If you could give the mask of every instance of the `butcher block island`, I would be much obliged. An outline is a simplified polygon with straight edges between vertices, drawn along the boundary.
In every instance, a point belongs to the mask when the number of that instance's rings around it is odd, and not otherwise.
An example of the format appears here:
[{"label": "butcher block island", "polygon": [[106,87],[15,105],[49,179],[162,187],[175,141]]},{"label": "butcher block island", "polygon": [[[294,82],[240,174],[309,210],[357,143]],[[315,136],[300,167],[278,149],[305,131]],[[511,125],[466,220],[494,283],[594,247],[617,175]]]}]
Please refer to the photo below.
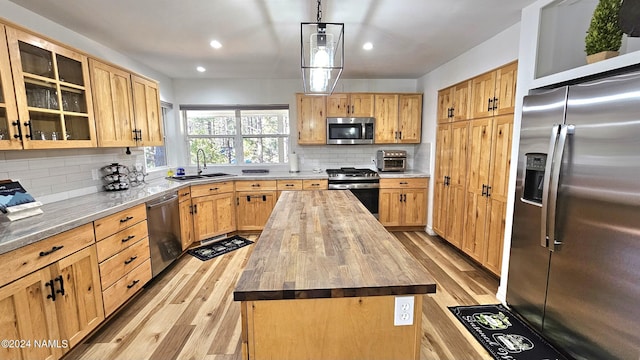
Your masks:
[{"label": "butcher block island", "polygon": [[420,353],[422,301],[423,294],[436,293],[436,284],[432,277],[349,191],[326,190],[322,191],[284,191],[279,199],[234,290],[234,300],[241,302],[243,359],[419,359]]}]

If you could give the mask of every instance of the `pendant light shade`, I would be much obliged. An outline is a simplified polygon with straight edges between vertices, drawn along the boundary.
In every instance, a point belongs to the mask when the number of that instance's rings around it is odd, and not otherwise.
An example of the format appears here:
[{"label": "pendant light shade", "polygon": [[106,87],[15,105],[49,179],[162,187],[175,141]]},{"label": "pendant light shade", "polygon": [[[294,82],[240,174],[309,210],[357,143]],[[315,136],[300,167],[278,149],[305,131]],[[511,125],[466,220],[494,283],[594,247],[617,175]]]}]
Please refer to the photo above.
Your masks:
[{"label": "pendant light shade", "polygon": [[328,95],[332,93],[342,72],[344,64],[344,23],[327,23],[317,22],[315,23],[301,23],[301,65],[304,89],[305,94]]}]

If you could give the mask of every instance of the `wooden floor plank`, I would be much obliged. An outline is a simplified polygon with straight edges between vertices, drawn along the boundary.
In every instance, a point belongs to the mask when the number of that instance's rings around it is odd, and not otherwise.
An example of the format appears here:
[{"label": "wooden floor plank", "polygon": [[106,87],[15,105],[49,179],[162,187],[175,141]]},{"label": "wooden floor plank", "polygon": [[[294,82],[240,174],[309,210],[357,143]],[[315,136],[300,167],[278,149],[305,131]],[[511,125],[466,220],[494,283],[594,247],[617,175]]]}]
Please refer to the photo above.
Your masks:
[{"label": "wooden floor plank", "polygon": [[[252,250],[253,246],[248,246],[208,261],[201,261],[189,255],[184,255],[170,268],[158,277],[95,334],[65,356],[64,360],[77,359],[127,359],[133,357],[140,360],[172,359],[241,360],[241,352],[239,303],[233,301],[232,292]],[[497,303],[496,295],[498,280],[440,238],[430,236],[423,232],[393,232],[400,246],[404,246],[432,275],[438,283],[437,293],[425,296],[423,302],[421,360],[460,360],[492,359],[489,355],[453,316],[447,308],[449,306]],[[244,236],[256,242],[257,234]]]}]

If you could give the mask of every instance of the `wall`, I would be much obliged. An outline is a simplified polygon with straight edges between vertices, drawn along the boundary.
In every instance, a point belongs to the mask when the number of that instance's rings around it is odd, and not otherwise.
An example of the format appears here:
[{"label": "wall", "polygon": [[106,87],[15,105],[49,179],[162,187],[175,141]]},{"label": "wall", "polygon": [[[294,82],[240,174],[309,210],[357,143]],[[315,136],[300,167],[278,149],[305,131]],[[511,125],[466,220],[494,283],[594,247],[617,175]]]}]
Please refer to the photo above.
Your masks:
[{"label": "wall", "polygon": [[[422,143],[417,146],[414,156],[415,160],[415,167],[433,174],[435,170],[435,131],[437,124],[436,116],[437,108],[437,91],[510,62],[518,58],[520,24],[518,23],[506,29],[500,33],[429,73],[418,79],[418,91],[424,93],[423,108]],[[434,181],[431,181],[429,191],[429,204],[428,209],[429,217],[426,231],[434,235],[432,228],[433,201]]]},{"label": "wall", "polygon": [[[176,98],[176,108],[181,104],[214,104],[218,105],[239,104],[289,104],[291,134],[297,134],[297,111],[295,94],[303,91],[301,79],[175,79],[174,84],[174,91]],[[372,160],[377,149],[405,149],[408,153],[409,166],[413,166],[415,145],[365,145],[343,146],[299,146],[292,135],[291,140],[291,150],[299,154],[300,170],[311,170],[315,168],[321,168],[346,166],[369,167],[374,167]],[[340,79],[334,92],[416,92],[417,81],[410,79],[377,79],[373,80],[351,79]],[[178,158],[187,160],[187,147],[184,141],[178,150]],[[184,136],[184,124],[180,123],[179,135]]]},{"label": "wall", "polygon": [[[39,200],[47,203],[101,190],[102,183],[100,178],[103,174],[98,170],[103,166],[115,162],[131,165],[143,162],[143,155],[141,150],[132,149],[132,155],[125,155],[125,149],[81,149],[47,150],[0,151],[0,179],[12,178],[19,181]],[[6,0],[0,0],[0,17],[10,22],[59,41],[92,55],[156,80],[160,81],[160,96],[162,100],[170,103],[174,101],[172,80],[164,75],[139,63],[80,34],[72,31]],[[174,132],[175,122],[169,122],[166,133],[170,134]],[[174,139],[167,139],[167,143],[171,145]],[[94,176],[97,170],[98,178]]]}]

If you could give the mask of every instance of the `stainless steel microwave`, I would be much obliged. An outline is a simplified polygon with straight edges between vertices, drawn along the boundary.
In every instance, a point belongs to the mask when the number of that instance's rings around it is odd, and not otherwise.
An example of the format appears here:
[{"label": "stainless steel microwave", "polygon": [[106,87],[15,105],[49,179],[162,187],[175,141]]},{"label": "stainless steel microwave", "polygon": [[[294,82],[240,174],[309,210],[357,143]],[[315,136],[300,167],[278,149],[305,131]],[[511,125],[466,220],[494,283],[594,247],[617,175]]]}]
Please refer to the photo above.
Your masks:
[{"label": "stainless steel microwave", "polygon": [[373,144],[374,142],[375,118],[369,117],[354,117],[350,118],[332,117],[327,117],[327,144]]}]

